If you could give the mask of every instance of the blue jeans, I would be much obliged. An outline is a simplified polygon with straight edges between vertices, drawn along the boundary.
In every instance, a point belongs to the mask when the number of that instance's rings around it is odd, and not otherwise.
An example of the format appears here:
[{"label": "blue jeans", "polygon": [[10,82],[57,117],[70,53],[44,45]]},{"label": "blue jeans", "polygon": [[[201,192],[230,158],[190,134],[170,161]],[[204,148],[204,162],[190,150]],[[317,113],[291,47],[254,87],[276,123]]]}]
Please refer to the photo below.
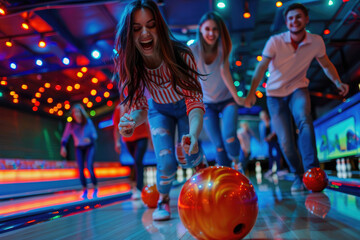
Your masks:
[{"label": "blue jeans", "polygon": [[[281,170],[281,162],[280,164],[281,156],[280,147],[278,142],[276,141],[278,140],[275,140],[268,142],[268,146],[269,162],[269,170],[271,170],[274,162],[275,160],[277,167],[277,171]],[[276,155],[273,154],[273,150],[275,149],[276,151]]]},{"label": "blue jeans", "polygon": [[177,142],[180,143],[182,136],[189,133],[189,121],[186,112],[186,107],[184,99],[175,103],[163,104],[159,104],[150,99],[149,100],[149,110],[148,114],[155,154],[157,161],[157,188],[161,194],[168,194],[169,192],[176,173],[178,163],[184,168],[191,168],[199,165],[202,161],[204,156],[203,151],[199,145],[199,152],[189,156],[183,152],[184,158],[182,158],[180,162],[176,156],[175,141],[175,130],[176,124],[178,129],[178,137]]},{"label": "blue jeans", "polygon": [[[218,103],[205,103],[206,112],[204,116],[204,127],[207,134],[209,138],[216,148],[216,162],[221,166],[226,166],[231,167],[232,162],[234,159],[237,163],[239,157],[240,151],[240,144],[236,134],[238,114],[238,107],[232,98],[231,99]],[[220,128],[220,112],[222,115],[222,125]]]},{"label": "blue jeans", "polygon": [[95,175],[94,168],[94,154],[95,148],[94,144],[90,144],[92,145],[85,146],[81,146],[75,147],[75,153],[78,166],[80,180],[83,187],[87,187],[87,182],[84,174],[85,160],[87,164],[87,169],[89,170],[91,178],[93,185],[97,185],[97,179]]},{"label": "blue jeans", "polygon": [[144,179],[143,181],[144,171],[143,160],[146,150],[147,150],[148,138],[143,138],[133,141],[125,142],[126,145],[129,152],[133,158],[135,163],[134,165],[136,180],[136,188],[140,191],[142,191],[143,185]]},{"label": "blue jeans", "polygon": [[[309,92],[307,88],[296,89],[290,96],[282,97],[267,97],[267,104],[273,126],[282,150],[284,156],[289,166],[290,171],[298,175],[302,175],[304,171],[314,167],[319,167],[319,162],[317,157],[315,137],[314,129],[311,114],[311,109]],[[299,131],[298,140],[298,148],[302,158],[302,162],[296,147],[296,141],[291,116],[292,116]]]}]

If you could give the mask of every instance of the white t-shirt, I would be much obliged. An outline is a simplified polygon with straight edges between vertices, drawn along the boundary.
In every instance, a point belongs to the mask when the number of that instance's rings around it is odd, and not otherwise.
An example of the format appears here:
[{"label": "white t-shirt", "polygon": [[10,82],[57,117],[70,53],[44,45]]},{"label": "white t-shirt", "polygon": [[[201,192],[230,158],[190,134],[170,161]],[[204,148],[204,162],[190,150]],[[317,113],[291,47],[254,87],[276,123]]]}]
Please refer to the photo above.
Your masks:
[{"label": "white t-shirt", "polygon": [[217,56],[214,61],[210,65],[206,64],[201,54],[201,47],[199,43],[196,43],[190,46],[191,49],[194,55],[197,66],[199,73],[204,74],[210,74],[202,78],[204,79],[200,81],[203,92],[203,99],[204,103],[217,103],[233,98],[223,79],[221,75],[220,68],[223,62],[223,54],[221,46],[222,46],[220,41],[218,44],[218,52]]},{"label": "white t-shirt", "polygon": [[291,43],[290,31],[272,36],[267,42],[263,50],[262,55],[271,59],[269,66],[270,77],[268,78],[266,90],[268,96],[280,97],[284,97],[289,95],[297,89],[307,87],[309,84],[309,80],[306,76],[306,74],[311,62],[315,58],[319,58],[325,56],[326,52],[325,44],[321,36],[307,32],[305,39],[301,42],[296,51]]}]

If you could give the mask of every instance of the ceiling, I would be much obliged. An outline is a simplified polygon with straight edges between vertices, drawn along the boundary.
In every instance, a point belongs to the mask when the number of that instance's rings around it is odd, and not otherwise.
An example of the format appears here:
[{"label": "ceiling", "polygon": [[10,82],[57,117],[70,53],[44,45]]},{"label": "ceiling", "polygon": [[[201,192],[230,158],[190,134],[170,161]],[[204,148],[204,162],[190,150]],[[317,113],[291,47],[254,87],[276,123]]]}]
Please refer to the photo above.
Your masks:
[{"label": "ceiling", "polygon": [[[84,0],[73,1],[65,0],[0,0],[1,5],[5,8],[6,14],[0,16],[0,104],[7,107],[17,108],[48,116],[59,117],[65,116],[67,111],[64,107],[66,103],[82,102],[87,97],[92,104],[88,109],[95,110],[92,114],[101,115],[113,110],[111,103],[117,100],[118,92],[111,80],[113,69],[112,61],[115,29],[124,8],[128,1]],[[329,7],[329,1],[323,0],[283,1],[283,6],[279,8],[275,6],[275,0],[225,0],[226,6],[223,10],[216,7],[218,0],[165,0],[158,2],[163,15],[177,39],[184,42],[195,38],[197,24],[201,16],[207,11],[215,10],[222,15],[230,31],[233,42],[233,50],[230,61],[234,79],[240,82],[238,90],[246,92],[250,85],[252,73],[257,63],[256,57],[260,55],[266,41],[271,35],[286,30],[282,16],[282,12],[285,6],[294,2],[302,2],[309,8],[310,22],[307,28],[310,32],[322,35],[327,45],[327,54],[338,70],[342,80],[352,86],[350,96],[359,91],[360,67],[360,0],[332,0],[333,5]],[[336,96],[336,90],[325,76],[318,64],[314,61],[307,74],[311,81],[310,90],[319,96]],[[246,19],[242,16],[247,6],[252,17]],[[98,59],[92,57],[92,50],[98,50],[101,55]],[[41,38],[45,40],[46,46],[41,48],[37,45]],[[62,60],[65,56],[71,61],[66,66]],[[25,30],[21,26],[24,22],[28,23],[29,29]],[[37,59],[42,59],[43,66],[36,65]],[[5,42],[11,40],[12,47],[7,47]],[[330,29],[330,34],[324,35],[324,29]],[[234,63],[239,60],[243,63],[240,67]],[[16,64],[16,70],[10,67],[11,62]]]}]

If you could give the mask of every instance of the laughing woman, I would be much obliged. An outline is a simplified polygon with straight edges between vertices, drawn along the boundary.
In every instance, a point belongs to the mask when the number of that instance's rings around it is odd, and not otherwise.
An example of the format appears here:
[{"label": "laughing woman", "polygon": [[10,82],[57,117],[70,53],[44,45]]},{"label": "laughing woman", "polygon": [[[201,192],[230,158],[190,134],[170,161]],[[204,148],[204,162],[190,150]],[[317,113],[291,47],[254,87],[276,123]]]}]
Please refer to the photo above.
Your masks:
[{"label": "laughing woman", "polygon": [[[120,119],[119,128],[120,134],[126,137],[132,135],[135,128],[143,123],[148,116],[157,163],[157,187],[160,193],[158,207],[153,213],[153,220],[166,220],[170,219],[169,193],[174,179],[178,163],[184,168],[198,167],[203,165],[203,153],[198,144],[198,138],[202,128],[204,109],[202,98],[202,92],[193,56],[189,48],[175,40],[164,20],[155,2],[151,1],[134,1],[128,4],[119,23],[115,42],[117,54],[115,58],[115,68],[120,77],[119,86],[121,94],[125,93],[126,97],[122,104],[129,104],[131,114],[126,114]],[[175,156],[175,145],[174,138],[176,125],[178,133],[178,142],[181,142],[186,158],[180,162]],[[148,101],[144,95],[145,88],[149,91],[151,97]]]}]

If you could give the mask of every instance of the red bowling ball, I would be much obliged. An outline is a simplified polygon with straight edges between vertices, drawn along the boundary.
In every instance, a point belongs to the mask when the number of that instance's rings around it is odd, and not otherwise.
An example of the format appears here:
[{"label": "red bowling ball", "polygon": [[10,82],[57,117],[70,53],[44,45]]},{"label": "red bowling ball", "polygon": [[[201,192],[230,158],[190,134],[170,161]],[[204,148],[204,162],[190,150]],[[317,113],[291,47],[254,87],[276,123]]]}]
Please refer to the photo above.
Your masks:
[{"label": "red bowling ball", "polygon": [[189,179],[184,185],[181,190],[178,201],[178,210],[181,221],[191,234],[198,239],[240,239],[246,236],[252,229],[256,221],[258,213],[258,199],[252,184],[246,177],[237,171],[227,167],[209,167],[201,170]]},{"label": "red bowling ball", "polygon": [[150,208],[155,208],[157,205],[159,198],[160,195],[156,187],[156,184],[152,185],[148,185],[143,188],[141,194],[141,198],[145,205],[146,205]]},{"label": "red bowling ball", "polygon": [[330,200],[328,196],[321,192],[319,193],[311,193],[306,197],[305,206],[308,211],[313,214],[324,219],[330,210],[331,208],[331,204]]},{"label": "red bowling ball", "polygon": [[303,178],[303,182],[306,188],[314,192],[320,192],[325,188],[327,187],[328,183],[328,178],[326,173],[320,168],[312,168],[308,170],[307,170],[304,175]]}]

